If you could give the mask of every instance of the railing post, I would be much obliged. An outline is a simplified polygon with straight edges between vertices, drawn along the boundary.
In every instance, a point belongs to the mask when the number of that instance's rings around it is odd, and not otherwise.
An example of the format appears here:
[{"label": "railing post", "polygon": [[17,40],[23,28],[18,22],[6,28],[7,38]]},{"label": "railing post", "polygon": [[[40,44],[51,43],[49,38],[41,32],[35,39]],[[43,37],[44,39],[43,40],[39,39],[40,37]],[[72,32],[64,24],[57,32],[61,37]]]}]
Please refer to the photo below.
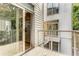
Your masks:
[{"label": "railing post", "polygon": [[[48,40],[50,40],[50,31],[48,31],[48,36],[49,34]],[[49,43],[49,48],[51,51],[51,40]]]},{"label": "railing post", "polygon": [[61,52],[61,31],[58,31],[59,42],[58,43],[58,52]]},{"label": "railing post", "polygon": [[51,50],[53,50],[53,46],[52,48],[53,44],[53,41],[51,41]]},{"label": "railing post", "polygon": [[74,56],[76,56],[76,37],[75,36],[76,36],[74,31],[73,35],[74,34]]},{"label": "railing post", "polygon": [[39,42],[39,30],[37,31],[38,33],[38,47],[40,45]]},{"label": "railing post", "polygon": [[60,43],[58,41],[58,53],[59,51],[59,47]]},{"label": "railing post", "polygon": [[43,42],[43,46],[44,48],[45,38],[45,31],[43,31],[44,33]]},{"label": "railing post", "polygon": [[51,33],[53,31],[50,31],[50,35],[51,46],[51,50],[53,50],[53,40],[52,39],[54,38],[51,39],[52,34]]}]

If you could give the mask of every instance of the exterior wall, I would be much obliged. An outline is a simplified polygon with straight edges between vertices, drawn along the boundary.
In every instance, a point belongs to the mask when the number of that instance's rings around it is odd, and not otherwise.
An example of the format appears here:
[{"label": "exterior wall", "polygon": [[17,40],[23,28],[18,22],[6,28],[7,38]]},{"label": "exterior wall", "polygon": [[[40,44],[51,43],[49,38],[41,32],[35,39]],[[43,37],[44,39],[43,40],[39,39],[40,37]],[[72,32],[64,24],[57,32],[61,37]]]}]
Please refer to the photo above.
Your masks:
[{"label": "exterior wall", "polygon": [[[73,4],[60,4],[60,14],[61,12],[60,16],[59,25],[59,30],[72,30],[72,25],[71,12],[71,7],[72,9],[71,5]],[[72,36],[72,33],[68,32],[63,33],[65,32],[60,33],[60,34],[62,38],[64,37],[65,39],[62,39],[61,40],[61,52],[67,54],[68,55],[72,55],[72,38],[71,40]],[[66,38],[71,38],[69,39]]]},{"label": "exterior wall", "polygon": [[[58,14],[47,16],[47,4],[45,2],[44,7],[44,21],[58,20],[59,20],[59,27],[58,25],[59,28],[57,29],[62,30],[72,30],[72,26],[71,15],[71,7],[72,9],[71,5],[73,5],[68,3],[63,3],[59,4],[59,14]],[[71,33],[67,32],[63,33],[63,32],[60,33],[60,37],[64,37],[65,39],[61,39],[61,52],[68,55],[72,55],[71,51],[72,53],[72,47],[71,44],[72,46],[71,42],[72,43],[71,39],[66,39],[67,38],[71,38]]]},{"label": "exterior wall", "polygon": [[[39,43],[38,42],[39,38],[38,40],[39,36],[38,38],[38,32],[39,30],[43,30],[43,25],[42,12],[42,4],[40,2],[39,4],[35,4],[34,11],[34,23],[33,21],[34,29],[35,36],[35,40],[34,43],[35,41],[35,46],[38,46]],[[42,38],[43,34],[41,34],[41,38],[40,36],[41,40],[43,40],[43,36]],[[34,35],[34,34],[33,33],[33,35]]]}]

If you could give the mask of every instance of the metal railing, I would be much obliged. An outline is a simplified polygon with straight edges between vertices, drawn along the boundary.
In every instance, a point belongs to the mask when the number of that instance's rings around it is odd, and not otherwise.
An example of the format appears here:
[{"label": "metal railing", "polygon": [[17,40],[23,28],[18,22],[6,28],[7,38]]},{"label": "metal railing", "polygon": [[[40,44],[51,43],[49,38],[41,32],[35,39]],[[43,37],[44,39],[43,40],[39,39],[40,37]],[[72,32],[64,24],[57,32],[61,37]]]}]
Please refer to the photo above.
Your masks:
[{"label": "metal railing", "polygon": [[[73,30],[73,31],[69,31],[69,30],[53,30],[53,31],[45,31],[45,30],[40,30],[38,31],[38,44],[40,46],[49,49],[53,51],[56,51],[60,53],[63,53],[63,54],[69,54],[70,55],[71,54],[71,55],[76,55],[77,56],[79,55],[79,31]],[[71,51],[71,52],[70,51]],[[70,52],[70,53],[69,52]]]}]

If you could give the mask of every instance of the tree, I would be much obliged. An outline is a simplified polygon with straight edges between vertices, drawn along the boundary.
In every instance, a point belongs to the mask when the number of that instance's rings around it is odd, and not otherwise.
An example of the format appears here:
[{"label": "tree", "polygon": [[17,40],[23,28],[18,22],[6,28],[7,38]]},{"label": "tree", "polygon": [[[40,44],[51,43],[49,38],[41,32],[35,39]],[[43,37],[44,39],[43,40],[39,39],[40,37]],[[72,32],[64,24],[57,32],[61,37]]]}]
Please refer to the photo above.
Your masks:
[{"label": "tree", "polygon": [[73,30],[79,30],[79,4],[73,4],[72,7],[73,7],[72,20],[73,26]]},{"label": "tree", "polygon": [[10,4],[6,3],[2,3],[1,5],[0,3],[0,17],[5,18],[11,21],[11,28],[14,29],[16,28],[16,9],[18,9],[14,6]]}]

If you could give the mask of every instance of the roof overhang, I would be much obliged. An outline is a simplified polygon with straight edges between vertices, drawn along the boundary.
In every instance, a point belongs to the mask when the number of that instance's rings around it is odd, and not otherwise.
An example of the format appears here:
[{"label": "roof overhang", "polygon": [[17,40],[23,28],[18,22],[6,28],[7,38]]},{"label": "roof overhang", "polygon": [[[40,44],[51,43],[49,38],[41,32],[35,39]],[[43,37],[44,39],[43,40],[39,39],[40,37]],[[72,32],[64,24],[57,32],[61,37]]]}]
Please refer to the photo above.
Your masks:
[{"label": "roof overhang", "polygon": [[22,9],[25,9],[26,11],[27,12],[34,13],[34,5],[30,3],[11,3],[14,5]]}]

